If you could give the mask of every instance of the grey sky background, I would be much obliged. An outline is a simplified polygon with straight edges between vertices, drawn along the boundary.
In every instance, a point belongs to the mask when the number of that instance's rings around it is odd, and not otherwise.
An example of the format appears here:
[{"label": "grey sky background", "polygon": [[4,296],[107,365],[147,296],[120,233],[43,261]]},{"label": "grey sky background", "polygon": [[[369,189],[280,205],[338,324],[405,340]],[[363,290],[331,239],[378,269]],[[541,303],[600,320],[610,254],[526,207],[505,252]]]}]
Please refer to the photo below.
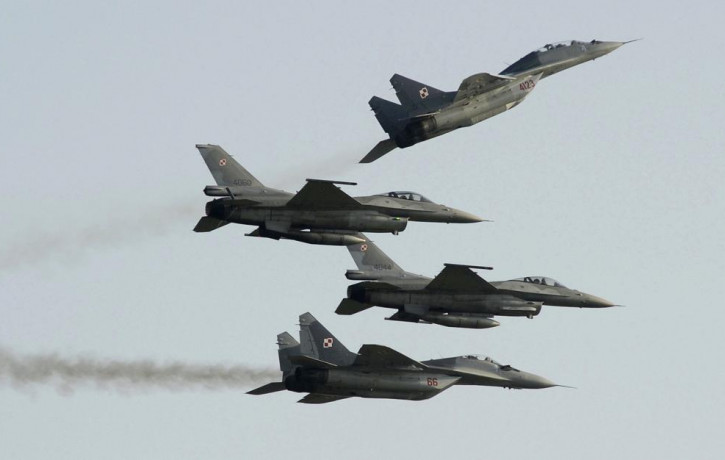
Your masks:
[{"label": "grey sky background", "polygon": [[[436,2],[209,2],[128,2],[103,7],[95,2],[15,2],[4,5],[0,24],[3,223],[0,230],[0,347],[18,353],[276,368],[275,334],[285,330],[297,335],[297,315],[309,310],[352,350],[365,343],[385,344],[418,360],[478,352],[578,389],[511,391],[482,387],[456,387],[427,402],[351,399],[323,406],[296,405],[299,394],[283,393],[253,398],[240,389],[99,388],[93,384],[62,388],[46,385],[14,386],[0,380],[0,458],[387,458],[483,457],[500,458],[720,458],[725,450],[723,437],[722,290],[725,223],[722,28],[725,7],[715,2],[457,2],[452,7]],[[627,306],[599,311],[546,307],[536,319],[504,318],[495,330],[461,330],[383,321],[390,311],[375,308],[349,318],[333,314],[349,283],[342,274],[354,265],[345,249],[244,238],[251,228],[231,225],[208,235],[191,232],[207,200],[200,190],[213,180],[195,148],[196,143],[218,143],[267,185],[297,191],[308,177],[358,181],[346,191],[357,196],[404,188],[496,221],[472,225],[411,224],[401,235],[375,235],[375,241],[406,270],[433,276],[448,262],[494,265],[490,280],[541,274]],[[372,95],[395,99],[388,80],[395,71],[443,90],[455,90],[462,79],[479,71],[495,72],[544,43],[569,39],[625,40],[645,37],[605,57],[545,79],[520,107],[477,125],[392,154],[368,166],[355,163],[385,135],[366,104]]]}]

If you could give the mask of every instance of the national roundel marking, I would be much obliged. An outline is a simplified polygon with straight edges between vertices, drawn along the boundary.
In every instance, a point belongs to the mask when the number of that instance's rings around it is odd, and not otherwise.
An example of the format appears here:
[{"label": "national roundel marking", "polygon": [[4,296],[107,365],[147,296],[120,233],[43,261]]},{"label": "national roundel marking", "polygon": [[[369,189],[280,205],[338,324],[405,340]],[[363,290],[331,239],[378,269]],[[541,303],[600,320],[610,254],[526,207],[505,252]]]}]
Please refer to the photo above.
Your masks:
[{"label": "national roundel marking", "polygon": [[426,87],[424,87],[420,89],[419,92],[421,99],[425,99],[429,94],[428,88]]},{"label": "national roundel marking", "polygon": [[360,250],[363,252],[367,251],[368,247],[367,244],[363,244],[360,246]]},{"label": "national roundel marking", "polygon": [[225,166],[227,162],[228,161],[224,158],[223,158],[219,160],[219,165],[221,166]]},{"label": "national roundel marking", "polygon": [[334,342],[333,338],[325,338],[323,341],[323,348],[330,348],[333,346],[333,342]]}]

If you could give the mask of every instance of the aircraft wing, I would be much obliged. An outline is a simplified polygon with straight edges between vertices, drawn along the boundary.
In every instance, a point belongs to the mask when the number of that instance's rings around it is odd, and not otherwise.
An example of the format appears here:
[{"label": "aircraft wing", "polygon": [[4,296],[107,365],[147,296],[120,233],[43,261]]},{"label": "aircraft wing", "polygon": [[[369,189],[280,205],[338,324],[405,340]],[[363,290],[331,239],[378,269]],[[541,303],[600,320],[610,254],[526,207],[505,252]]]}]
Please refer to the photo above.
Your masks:
[{"label": "aircraft wing", "polygon": [[363,207],[360,203],[337,187],[333,181],[309,180],[305,185],[285,206],[289,208],[314,209],[353,209]]},{"label": "aircraft wing", "polygon": [[402,368],[413,368],[421,370],[426,369],[425,365],[406,356],[388,347],[377,345],[363,345],[358,352],[358,356],[351,366],[355,367],[378,368],[386,369],[391,368],[399,369]]},{"label": "aircraft wing", "polygon": [[494,75],[487,73],[479,73],[466,78],[461,83],[454,99],[454,103],[458,102],[458,101],[482,94],[495,88],[506,82],[513,80],[515,78]]},{"label": "aircraft wing", "polygon": [[314,393],[310,393],[303,398],[298,401],[299,403],[314,404],[320,404],[332,402],[348,398],[351,396],[322,394]]},{"label": "aircraft wing", "polygon": [[497,292],[496,288],[481,277],[469,267],[460,265],[446,264],[445,268],[427,285],[425,289],[434,290],[468,291],[481,292]]}]

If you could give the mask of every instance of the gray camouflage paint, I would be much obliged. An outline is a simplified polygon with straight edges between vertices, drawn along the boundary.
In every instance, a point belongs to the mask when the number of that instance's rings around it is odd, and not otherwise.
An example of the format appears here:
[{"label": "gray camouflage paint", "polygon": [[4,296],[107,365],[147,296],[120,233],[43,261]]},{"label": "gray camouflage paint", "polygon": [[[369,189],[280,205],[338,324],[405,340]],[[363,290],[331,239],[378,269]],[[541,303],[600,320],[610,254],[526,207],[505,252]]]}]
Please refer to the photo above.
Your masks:
[{"label": "gray camouflage paint", "polygon": [[309,394],[298,402],[320,404],[352,397],[416,400],[428,399],[455,385],[473,385],[520,389],[538,389],[560,386],[543,377],[516,369],[509,365],[503,365],[490,358],[481,358],[474,355],[437,359],[418,362],[390,348],[378,345],[363,345],[357,353],[352,353],[328,330],[308,312],[299,316],[300,330],[299,343],[287,332],[278,335],[280,369],[283,373],[281,382],[273,382],[248,392],[254,396],[285,390]]}]

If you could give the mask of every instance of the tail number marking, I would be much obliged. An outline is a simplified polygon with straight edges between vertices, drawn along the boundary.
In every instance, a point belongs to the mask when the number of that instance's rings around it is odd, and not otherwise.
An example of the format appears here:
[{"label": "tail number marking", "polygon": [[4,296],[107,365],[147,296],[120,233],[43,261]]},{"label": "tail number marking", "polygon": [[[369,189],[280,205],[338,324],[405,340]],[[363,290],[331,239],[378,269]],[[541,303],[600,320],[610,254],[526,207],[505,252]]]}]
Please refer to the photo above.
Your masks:
[{"label": "tail number marking", "polygon": [[536,84],[533,80],[529,79],[520,83],[519,87],[521,91],[525,91],[530,90],[534,88]]}]

